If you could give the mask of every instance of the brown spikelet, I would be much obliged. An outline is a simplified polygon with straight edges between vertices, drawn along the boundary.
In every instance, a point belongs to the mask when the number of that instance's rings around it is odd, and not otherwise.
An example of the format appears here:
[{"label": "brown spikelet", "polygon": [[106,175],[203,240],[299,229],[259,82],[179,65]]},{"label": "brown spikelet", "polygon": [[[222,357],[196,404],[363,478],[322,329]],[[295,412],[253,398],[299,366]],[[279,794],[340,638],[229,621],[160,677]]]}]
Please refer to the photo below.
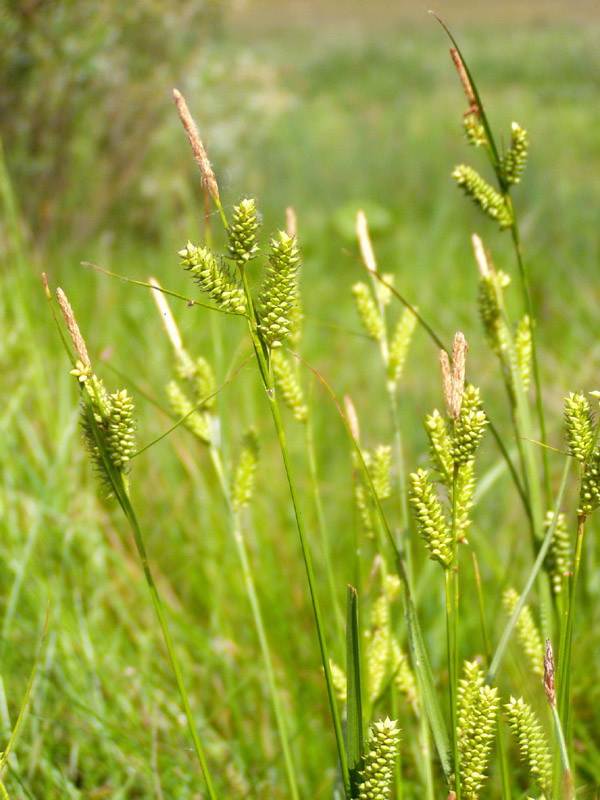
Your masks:
[{"label": "brown spikelet", "polygon": [[365,266],[370,272],[375,272],[377,268],[374,253],[368,232],[366,216],[363,210],[359,210],[357,214],[356,229],[360,247],[362,259]]},{"label": "brown spikelet", "polygon": [[544,663],[544,687],[548,701],[551,707],[556,707],[556,703],[555,682],[554,678],[555,672],[553,656],[553,652],[550,639],[546,639]]},{"label": "brown spikelet", "polygon": [[455,419],[458,419],[460,413],[465,383],[465,374],[466,354],[468,347],[466,340],[463,333],[459,331],[455,335],[453,345],[452,368],[452,383],[453,387],[452,398],[452,412]]},{"label": "brown spikelet", "polygon": [[297,220],[296,213],[293,207],[289,206],[285,210],[286,220],[286,231],[288,236],[296,238],[297,236]]},{"label": "brown spikelet", "polygon": [[201,139],[196,125],[190,113],[184,97],[177,89],[173,89],[173,95],[177,109],[179,115],[191,146],[196,161],[201,171],[202,181],[215,201],[219,202],[219,194],[218,185]]},{"label": "brown spikelet", "polygon": [[457,50],[454,48],[450,48],[450,53],[462,85],[469,104],[469,108],[465,114],[466,117],[469,114],[474,114],[479,115],[479,108],[473,89],[472,85],[461,57]]},{"label": "brown spikelet", "polygon": [[349,395],[344,395],[344,403],[347,421],[352,435],[357,444],[360,440],[360,431],[357,413],[353,403]]},{"label": "brown spikelet", "polygon": [[91,367],[91,363],[86,346],[68,299],[62,289],[59,286],[56,291],[57,300],[64,316],[66,324],[72,339],[73,345],[80,361],[87,367]]},{"label": "brown spikelet", "polygon": [[445,350],[440,350],[440,361],[442,381],[443,392],[449,414],[453,414],[452,397],[453,393],[452,384],[452,378],[450,366],[450,362],[448,354]]}]

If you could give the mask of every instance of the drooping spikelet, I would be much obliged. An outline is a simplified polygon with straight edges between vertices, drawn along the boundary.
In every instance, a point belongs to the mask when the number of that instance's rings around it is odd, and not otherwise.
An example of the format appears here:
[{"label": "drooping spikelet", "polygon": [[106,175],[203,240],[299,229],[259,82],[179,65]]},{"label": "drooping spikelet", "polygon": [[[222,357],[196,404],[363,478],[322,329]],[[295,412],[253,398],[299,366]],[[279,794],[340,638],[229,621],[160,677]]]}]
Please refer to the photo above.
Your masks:
[{"label": "drooping spikelet", "polygon": [[408,351],[417,323],[417,319],[410,309],[405,308],[399,318],[389,348],[388,375],[388,379],[393,385],[397,384],[402,375]]},{"label": "drooping spikelet", "polygon": [[510,727],[517,740],[522,760],[526,763],[539,791],[546,797],[550,798],[552,791],[552,760],[546,736],[531,707],[521,698],[516,699],[512,696],[510,701],[505,707]]},{"label": "drooping spikelet", "polygon": [[[530,607],[526,603],[521,610],[516,622],[517,637],[525,655],[533,674],[542,677],[544,673],[543,664],[544,649],[540,633],[535,623]],[[508,588],[503,593],[502,600],[508,615],[512,615],[519,601],[519,594],[512,588]]]},{"label": "drooping spikelet", "polygon": [[497,272],[491,271],[479,278],[478,306],[485,337],[492,350],[498,355],[506,348],[508,339],[500,307],[500,300],[504,289],[510,282],[509,276],[501,270]]},{"label": "drooping spikelet", "polygon": [[392,450],[391,446],[382,444],[377,447],[374,454],[371,475],[375,491],[380,501],[389,498],[392,492],[391,480]]},{"label": "drooping spikelet", "polygon": [[271,240],[271,252],[259,298],[261,313],[259,329],[265,342],[272,348],[279,346],[286,339],[294,324],[295,310],[298,294],[298,275],[300,263],[300,254],[296,239],[281,230],[276,237]]},{"label": "drooping spikelet", "polygon": [[488,423],[485,412],[483,410],[479,390],[469,384],[464,391],[461,409],[455,427],[454,436],[452,442],[452,454],[455,463],[460,465],[465,464],[472,460],[482,438],[485,427]]},{"label": "drooping spikelet", "polygon": [[417,473],[410,474],[411,488],[411,503],[415,512],[419,533],[423,538],[430,552],[431,559],[438,560],[446,569],[450,566],[452,559],[452,535],[445,519],[441,504],[437,497],[434,489],[429,480],[427,471],[419,469]]},{"label": "drooping spikelet", "polygon": [[289,360],[283,354],[282,349],[275,349],[272,354],[272,359],[273,373],[276,385],[281,394],[283,401],[291,410],[296,420],[300,422],[305,422],[308,415],[308,409],[304,402],[304,398],[301,386],[299,382],[298,377]]},{"label": "drooping spikelet", "polygon": [[256,257],[259,252],[257,233],[259,226],[256,209],[256,201],[252,199],[243,199],[238,206],[234,206],[232,214],[232,221],[228,229],[229,243],[227,249],[229,256],[243,269],[247,263]]},{"label": "drooping spikelet", "polygon": [[207,247],[199,247],[189,242],[180,252],[181,264],[192,276],[201,290],[217,303],[218,307],[222,310],[244,315],[247,307],[244,291],[236,282],[225,268]]},{"label": "drooping spikelet", "polygon": [[509,185],[518,183],[526,164],[529,144],[526,132],[518,123],[513,122],[511,127],[512,131],[511,146],[500,159],[500,171],[504,181]]},{"label": "drooping spikelet", "polygon": [[[572,570],[572,553],[567,526],[565,514],[559,512],[557,522],[549,549],[546,557],[545,566],[551,578],[552,587],[555,594],[560,594],[563,590],[563,586],[566,575]],[[548,531],[554,516],[554,512],[548,511],[546,515],[545,526],[545,531]]]},{"label": "drooping spikelet", "polygon": [[383,341],[385,334],[384,323],[376,303],[367,284],[362,282],[358,282],[353,285],[352,290],[359,315],[364,328],[368,336],[379,342]]},{"label": "drooping spikelet", "polygon": [[390,792],[395,761],[397,756],[399,736],[400,732],[396,722],[388,718],[376,722],[369,726],[369,752],[365,755],[363,767],[361,771],[361,783],[359,793],[359,800],[388,800]]},{"label": "drooping spikelet", "polygon": [[464,670],[465,676],[459,683],[458,696],[460,769],[461,785],[461,796],[468,800],[475,800],[486,779],[486,771],[495,733],[497,713],[499,705],[498,690],[484,684],[483,674],[476,662],[465,662]]},{"label": "drooping spikelet", "polygon": [[245,435],[243,439],[242,447],[237,465],[234,474],[231,492],[233,510],[238,511],[245,507],[249,504],[253,492],[255,476],[258,464],[258,439],[256,431],[251,427]]},{"label": "drooping spikelet", "polygon": [[497,221],[502,229],[510,227],[513,222],[512,215],[501,194],[488,184],[475,169],[466,165],[460,165],[455,168],[453,175],[459,185],[481,210],[493,219]]},{"label": "drooping spikelet", "polygon": [[584,463],[590,458],[595,432],[595,424],[590,405],[588,401],[583,394],[571,393],[565,399],[565,407],[564,411],[566,434],[570,452],[580,463]]}]

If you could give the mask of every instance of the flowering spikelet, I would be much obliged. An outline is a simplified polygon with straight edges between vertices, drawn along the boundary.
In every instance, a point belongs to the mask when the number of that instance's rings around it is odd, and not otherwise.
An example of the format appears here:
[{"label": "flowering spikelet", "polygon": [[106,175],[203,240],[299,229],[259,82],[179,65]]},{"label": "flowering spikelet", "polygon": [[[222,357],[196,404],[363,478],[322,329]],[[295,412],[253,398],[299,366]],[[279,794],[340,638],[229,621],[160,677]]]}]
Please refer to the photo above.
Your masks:
[{"label": "flowering spikelet", "polygon": [[239,206],[234,206],[232,214],[232,222],[228,230],[229,243],[227,249],[229,256],[238,263],[241,269],[251,260],[257,256],[259,249],[257,238],[257,233],[259,226],[256,210],[256,201],[252,199],[243,199]]},{"label": "flowering spikelet", "polygon": [[347,699],[347,678],[342,668],[337,663],[330,659],[329,661],[332,679],[335,692],[338,701],[345,703]]},{"label": "flowering spikelet", "polygon": [[502,196],[482,178],[476,170],[466,165],[458,165],[452,174],[467,196],[471,197],[475,204],[479,206],[483,212],[499,223],[501,230],[510,227],[513,222],[512,216]]},{"label": "flowering spikelet", "polygon": [[393,287],[394,283],[394,275],[390,273],[383,273],[382,277],[386,284],[378,280],[375,282],[375,291],[379,302],[384,306],[389,305],[392,299],[392,291],[390,287]]},{"label": "flowering spikelet", "polygon": [[488,141],[485,132],[485,128],[479,120],[476,114],[467,114],[464,118],[463,122],[465,135],[469,144],[478,147],[482,145],[487,145]]},{"label": "flowering spikelet", "polygon": [[458,698],[458,706],[461,795],[467,800],[475,800],[486,778],[486,770],[495,733],[496,720],[499,703],[498,690],[484,684],[483,674],[476,662],[465,662],[465,677],[459,681]]},{"label": "flowering spikelet", "polygon": [[595,432],[595,424],[590,405],[588,401],[583,394],[571,393],[565,400],[565,407],[564,414],[567,440],[571,454],[583,464],[590,458]]},{"label": "flowering spikelet", "polygon": [[258,464],[258,438],[255,430],[251,427],[244,436],[241,452],[234,474],[231,493],[232,499],[232,507],[237,511],[245,507],[249,504],[253,491],[255,475]]},{"label": "flowering spikelet", "polygon": [[374,454],[371,476],[376,494],[380,501],[389,498],[392,492],[391,481],[392,450],[391,446],[382,444],[377,447]]},{"label": "flowering spikelet", "polygon": [[492,350],[498,355],[507,347],[507,338],[506,331],[500,308],[499,300],[505,287],[510,283],[510,277],[502,271],[495,271],[480,277],[478,296],[478,304],[479,312],[485,337]]},{"label": "flowering spikelet", "polygon": [[[551,578],[552,587],[555,594],[562,593],[565,576],[572,570],[572,554],[567,527],[566,519],[564,513],[559,513],[557,522],[549,549],[545,561],[545,567]],[[551,524],[554,517],[554,512],[548,511],[546,515],[545,524],[545,531],[547,532]]]},{"label": "flowering spikelet", "polygon": [[366,650],[366,654],[368,681],[368,692],[370,701],[374,703],[380,695],[388,670],[390,662],[391,642],[389,619],[389,603],[384,591],[376,599],[373,605],[371,616],[372,630],[368,635],[368,642]]},{"label": "flowering spikelet", "polygon": [[408,351],[417,322],[417,318],[410,309],[405,308],[398,320],[389,348],[389,358],[387,371],[388,379],[392,384],[396,384],[401,378]]},{"label": "flowering spikelet", "polygon": [[392,636],[391,641],[391,668],[394,675],[394,682],[399,692],[403,694],[417,716],[419,715],[418,696],[416,679],[409,663],[408,657],[402,650],[396,638]]},{"label": "flowering spikelet", "polygon": [[188,241],[186,247],[179,251],[182,266],[190,272],[200,289],[216,302],[220,309],[242,315],[246,313],[246,297],[243,290],[234,280],[228,272],[218,261],[211,251],[205,247],[198,247]]},{"label": "flowering spikelet", "polygon": [[352,292],[354,296],[357,309],[362,323],[368,336],[379,342],[383,341],[385,333],[384,324],[376,303],[367,284],[358,281],[352,288]]},{"label": "flowering spikelet", "polygon": [[298,276],[300,261],[300,255],[296,239],[281,231],[271,241],[271,252],[259,298],[261,308],[260,331],[267,345],[273,348],[281,345],[290,332],[294,323],[295,308],[298,294]]},{"label": "flowering spikelet", "polygon": [[481,440],[485,427],[488,423],[485,413],[482,408],[479,390],[469,384],[464,391],[460,413],[458,417],[452,442],[452,453],[454,462],[460,465],[466,464],[474,458],[475,452]]},{"label": "flowering spikelet", "polygon": [[410,475],[412,489],[410,498],[416,515],[418,529],[428,548],[432,559],[437,560],[446,568],[450,566],[452,559],[452,536],[444,517],[441,505],[429,480],[427,471],[421,469]]},{"label": "flowering spikelet", "polygon": [[518,324],[515,334],[514,346],[516,357],[517,365],[522,381],[525,393],[531,384],[532,359],[533,354],[531,328],[531,324],[529,316],[525,315]]},{"label": "flowering spikelet", "polygon": [[505,706],[510,727],[517,740],[522,760],[526,762],[530,772],[534,779],[539,791],[547,797],[551,797],[552,787],[552,760],[546,737],[530,706],[522,698],[516,699],[512,697],[510,702]]},{"label": "flowering spikelet", "polygon": [[512,131],[511,146],[500,159],[500,170],[502,177],[506,184],[510,185],[520,182],[521,174],[526,165],[529,142],[527,136],[527,131],[522,128],[518,123],[513,122],[511,127]]},{"label": "flowering spikelet", "polygon": [[427,416],[425,420],[425,427],[430,440],[430,454],[433,462],[442,482],[448,486],[452,483],[453,468],[452,441],[448,431],[446,423],[440,412],[436,409],[432,414]]},{"label": "flowering spikelet", "polygon": [[283,354],[281,349],[275,349],[272,354],[272,359],[273,373],[276,385],[281,394],[284,403],[289,407],[297,421],[302,422],[306,421],[308,413],[308,409],[304,402],[303,393],[297,375],[289,361]]},{"label": "flowering spikelet", "polygon": [[[532,671],[535,676],[543,677],[543,658],[544,650],[541,636],[533,618],[529,605],[524,605],[520,612],[516,622],[517,637]],[[519,594],[512,588],[508,588],[503,593],[502,600],[508,615],[512,615],[519,601]]]},{"label": "flowering spikelet", "polygon": [[194,359],[182,348],[176,352],[176,362],[175,369],[178,377],[187,383],[191,389],[192,399],[195,405],[204,400],[203,407],[207,410],[213,409],[216,401],[214,394],[216,390],[216,379],[211,365],[204,357],[200,356]]},{"label": "flowering spikelet", "polygon": [[398,723],[387,718],[376,722],[369,726],[369,751],[364,758],[364,763],[361,773],[361,783],[359,793],[359,800],[388,800],[390,792],[395,761],[397,756],[399,733]]},{"label": "flowering spikelet", "polygon": [[170,381],[166,387],[166,392],[170,407],[174,415],[183,420],[184,427],[189,430],[201,441],[205,444],[211,444],[211,431],[210,416],[206,411],[196,408],[196,404],[192,403],[179,384],[175,381]]}]

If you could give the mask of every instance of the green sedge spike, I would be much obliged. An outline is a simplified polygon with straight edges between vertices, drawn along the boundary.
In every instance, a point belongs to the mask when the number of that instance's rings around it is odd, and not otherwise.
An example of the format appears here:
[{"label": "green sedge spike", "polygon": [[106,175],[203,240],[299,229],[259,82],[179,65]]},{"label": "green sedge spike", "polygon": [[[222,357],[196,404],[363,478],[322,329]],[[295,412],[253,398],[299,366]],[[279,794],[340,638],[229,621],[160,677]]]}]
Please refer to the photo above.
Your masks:
[{"label": "green sedge spike", "polygon": [[374,602],[371,614],[372,629],[366,636],[368,641],[366,651],[369,701],[374,704],[380,695],[386,679],[390,663],[391,643],[389,620],[389,605],[385,592],[382,592]]},{"label": "green sedge spike", "polygon": [[505,229],[513,225],[513,217],[502,196],[482,178],[476,170],[466,165],[458,165],[452,173],[458,184],[483,212],[499,223],[501,229]]},{"label": "green sedge spike", "polygon": [[417,323],[417,319],[412,310],[405,308],[398,320],[389,348],[388,375],[388,380],[395,385],[401,379],[409,348]]},{"label": "green sedge spike", "polygon": [[494,738],[499,704],[498,690],[484,684],[484,675],[476,661],[464,663],[464,676],[459,682],[457,701],[458,705],[458,729],[460,760],[461,796],[468,800],[476,800],[486,779],[486,771]]},{"label": "green sedge spike", "polygon": [[414,712],[416,716],[419,716],[418,695],[417,685],[415,676],[410,666],[408,657],[402,650],[396,638],[392,636],[391,641],[391,667],[394,678],[394,682],[398,691],[404,696]]},{"label": "green sedge spike", "polygon": [[[544,674],[544,649],[541,636],[533,618],[529,605],[524,605],[517,619],[516,625],[517,637],[533,674],[543,678]],[[512,615],[520,599],[519,594],[512,588],[507,588],[502,595],[502,601],[508,616]]]},{"label": "green sedge spike", "polygon": [[580,485],[578,515],[583,516],[587,516],[600,505],[600,453],[596,450],[589,458],[585,466],[585,470],[582,476]]},{"label": "green sedge spike", "polygon": [[464,534],[471,523],[470,512],[474,505],[473,499],[475,486],[474,461],[472,460],[459,466],[453,490],[456,494],[456,514],[455,521],[457,540],[465,542]]},{"label": "green sedge spike", "polygon": [[336,663],[331,658],[329,662],[334,689],[338,700],[344,704],[347,700],[347,679],[344,670]]},{"label": "green sedge spike", "polygon": [[385,283],[376,280],[375,287],[375,292],[380,303],[383,307],[389,305],[392,299],[392,290],[388,287],[393,287],[394,283],[394,275],[389,273],[383,273],[382,277]]},{"label": "green sedge spike", "polygon": [[210,417],[205,411],[196,408],[196,404],[191,401],[180,386],[176,381],[171,381],[166,387],[166,392],[170,407],[174,415],[178,418],[183,420],[183,425],[202,442],[208,446],[211,442],[211,430]]},{"label": "green sedge spike", "polygon": [[392,492],[391,477],[392,455],[392,448],[388,445],[379,445],[375,450],[371,472],[371,476],[376,494],[380,501],[389,498]]},{"label": "green sedge spike", "polygon": [[499,300],[502,296],[504,288],[511,282],[508,275],[501,270],[497,272],[490,272],[480,277],[478,296],[478,306],[485,337],[492,350],[498,355],[507,347],[508,339],[505,326],[502,317]]},{"label": "green sedge spike", "polygon": [[259,329],[264,340],[269,347],[274,348],[280,346],[290,333],[294,323],[298,293],[298,276],[300,264],[300,254],[296,239],[281,231],[271,241],[271,252],[259,298],[261,313]]},{"label": "green sedge spike", "polygon": [[234,206],[232,214],[232,221],[228,230],[229,243],[227,247],[228,255],[243,269],[247,263],[255,258],[259,252],[257,237],[259,222],[257,215],[255,199],[243,199],[239,206]]},{"label": "green sedge spike", "polygon": [[546,797],[552,797],[552,760],[546,736],[531,707],[522,698],[516,699],[512,696],[510,701],[505,707],[510,727],[517,740],[521,757],[526,764],[540,792]]},{"label": "green sedge spike", "polygon": [[355,503],[363,530],[363,531],[368,538],[374,538],[374,534],[373,523],[366,490],[363,484],[356,480],[354,495]]},{"label": "green sedge spike", "polygon": [[352,288],[352,292],[354,297],[358,313],[364,328],[368,336],[378,342],[383,341],[385,334],[384,324],[380,313],[376,303],[367,284],[358,281]]},{"label": "green sedge spike", "polygon": [[359,800],[388,800],[390,796],[393,773],[398,750],[398,744],[400,732],[396,722],[388,718],[374,723],[369,728],[369,752],[365,755],[363,767],[361,771],[361,783],[359,791]]},{"label": "green sedge spike", "polygon": [[570,452],[581,463],[587,462],[590,456],[595,434],[595,423],[589,402],[584,395],[571,392],[565,400],[565,406],[564,411],[566,434]]},{"label": "green sedge spike", "polygon": [[187,382],[191,387],[194,405],[206,399],[203,406],[207,410],[214,408],[216,401],[215,391],[217,387],[215,375],[209,362],[202,356],[192,359],[183,348],[176,352],[176,372],[179,378]]},{"label": "green sedge spike", "polygon": [[[555,594],[560,594],[563,590],[566,575],[572,571],[572,551],[565,514],[559,513],[557,522],[545,562],[545,567],[550,576],[553,590]],[[554,512],[547,511],[544,528],[547,533],[554,517]]]},{"label": "green sedge spike", "polygon": [[525,315],[519,323],[516,330],[514,339],[517,364],[525,392],[527,391],[531,383],[533,353],[532,340],[531,324],[529,316]]},{"label": "green sedge spike", "polygon": [[488,421],[485,413],[482,408],[479,390],[470,384],[464,390],[460,412],[455,427],[454,436],[452,440],[452,453],[454,462],[459,465],[469,463],[473,458],[483,436],[484,431]]},{"label": "green sedge spike", "polygon": [[232,503],[234,510],[238,511],[247,506],[251,500],[258,463],[258,439],[256,431],[252,428],[244,436],[242,447],[238,462],[234,474],[231,493]]},{"label": "green sedge spike", "polygon": [[207,247],[199,247],[190,242],[179,252],[182,266],[189,271],[199,288],[218,304],[219,309],[242,315],[246,315],[247,307],[246,297],[242,287],[238,285],[225,268]]},{"label": "green sedge spike", "polygon": [[432,414],[427,416],[425,420],[425,427],[429,436],[430,442],[430,453],[433,463],[441,481],[447,486],[451,486],[452,480],[454,462],[452,452],[452,440],[449,434],[446,422],[440,412],[436,409]]},{"label": "green sedge spike", "polygon": [[500,160],[500,172],[505,183],[509,185],[520,183],[521,175],[526,165],[529,144],[527,135],[527,131],[522,128],[518,123],[513,122],[511,127],[512,133],[510,148],[503,155]]},{"label": "green sedge spike", "polygon": [[421,469],[410,475],[411,487],[411,495],[410,499],[415,513],[418,529],[430,552],[430,557],[440,562],[445,569],[449,568],[452,561],[452,535],[444,517],[442,507],[429,480],[427,471]]},{"label": "green sedge spike", "polygon": [[275,382],[284,402],[292,412],[296,420],[300,422],[306,422],[308,415],[308,408],[305,404],[302,389],[299,382],[298,377],[289,360],[285,357],[280,349],[275,349],[272,354],[272,363]]},{"label": "green sedge spike", "polygon": [[386,574],[383,580],[383,585],[384,591],[389,603],[395,602],[399,594],[402,584],[398,575],[394,574]]},{"label": "green sedge spike", "polygon": [[485,133],[485,129],[483,125],[476,114],[467,114],[464,118],[463,124],[465,135],[469,144],[476,147],[488,145],[488,141]]}]

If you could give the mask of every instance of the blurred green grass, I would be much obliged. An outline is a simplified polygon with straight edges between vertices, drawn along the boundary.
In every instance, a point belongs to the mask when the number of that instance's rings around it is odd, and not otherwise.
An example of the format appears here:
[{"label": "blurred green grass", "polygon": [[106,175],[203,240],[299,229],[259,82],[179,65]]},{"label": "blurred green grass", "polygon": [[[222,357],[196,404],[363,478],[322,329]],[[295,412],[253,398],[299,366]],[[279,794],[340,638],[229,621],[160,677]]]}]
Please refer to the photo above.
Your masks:
[{"label": "blurred green grass", "polygon": [[[194,768],[143,584],[120,518],[111,506],[99,502],[79,439],[75,392],[38,278],[41,269],[66,290],[97,365],[103,349],[111,347],[110,363],[164,406],[163,385],[169,375],[171,355],[149,293],[78,266],[85,259],[142,281],[153,274],[166,286],[194,295],[175,253],[187,239],[202,236],[198,179],[164,83],[144,100],[156,103],[157,124],[145,136],[136,175],[124,186],[107,181],[83,128],[73,145],[82,160],[54,198],[56,227],[39,236],[25,212],[36,184],[26,183],[18,149],[5,152],[11,179],[4,181],[2,352],[4,395],[0,465],[3,472],[1,598],[4,613],[2,730],[14,720],[49,600],[52,626],[37,689],[10,778],[15,797],[92,797],[104,787],[114,797],[153,797],[152,736],[159,737],[158,768],[166,797],[195,797]],[[396,285],[448,340],[459,327],[468,336],[471,379],[482,386],[485,404],[506,428],[495,372],[481,339],[475,310],[476,272],[468,237],[476,229],[491,248],[496,266],[514,274],[509,244],[460,197],[449,174],[464,159],[482,165],[460,135],[464,102],[441,29],[431,19],[396,18],[382,2],[365,23],[364,5],[347,6],[344,24],[336,24],[337,4],[308,13],[303,5],[254,6],[216,27],[177,81],[198,121],[227,204],[256,195],[267,234],[283,224],[285,206],[295,207],[304,254],[303,287],[306,327],[302,353],[341,394],[353,395],[367,445],[391,437],[381,370],[354,312],[349,287],[362,276],[351,226],[356,207],[369,212],[380,269],[396,274]],[[584,5],[505,3],[503,18],[480,19],[481,5],[461,4],[457,31],[493,123],[507,135],[515,118],[530,131],[531,159],[515,195],[538,313],[543,377],[553,445],[562,447],[561,397],[570,389],[593,389],[600,366],[597,323],[599,244],[598,236],[600,26],[576,17]],[[207,461],[201,451],[190,451],[185,432],[177,432],[135,461],[133,493],[171,611],[198,712],[210,722],[209,757],[230,759],[270,796],[277,796],[278,756],[246,602]],[[282,682],[288,687],[302,774],[317,796],[329,796],[334,761],[310,615],[284,481],[253,370],[249,367],[222,394],[226,440],[235,444],[246,425],[258,419],[263,432],[263,464],[254,509],[251,545]],[[315,386],[318,455],[341,597],[352,574],[347,542],[353,525],[350,453],[337,415]],[[507,501],[508,481],[503,476],[481,502],[474,534],[485,578],[499,581],[526,562],[520,511]],[[419,415],[441,403],[436,352],[420,333],[409,358],[400,400],[411,469],[426,450]],[[586,610],[576,663],[591,774],[597,765],[597,654],[597,546],[588,536]],[[187,347],[215,359],[220,380],[241,357],[242,324],[225,325],[182,303],[175,308]],[[435,665],[444,649],[438,599],[428,593],[432,566],[422,557],[419,602]],[[141,445],[167,428],[168,419],[137,393]],[[19,209],[22,250],[7,215],[9,182]],[[290,442],[301,474],[306,474],[300,434],[288,420]],[[498,457],[488,441],[480,470],[492,469]],[[314,523],[308,478],[301,488],[309,522]],[[135,124],[120,144],[125,153],[136,146]],[[467,621],[467,636],[478,649],[478,621]],[[106,381],[115,388],[123,382],[106,369]],[[305,13],[302,26],[291,23],[293,11]],[[334,657],[342,659],[342,643],[334,642]]]}]

